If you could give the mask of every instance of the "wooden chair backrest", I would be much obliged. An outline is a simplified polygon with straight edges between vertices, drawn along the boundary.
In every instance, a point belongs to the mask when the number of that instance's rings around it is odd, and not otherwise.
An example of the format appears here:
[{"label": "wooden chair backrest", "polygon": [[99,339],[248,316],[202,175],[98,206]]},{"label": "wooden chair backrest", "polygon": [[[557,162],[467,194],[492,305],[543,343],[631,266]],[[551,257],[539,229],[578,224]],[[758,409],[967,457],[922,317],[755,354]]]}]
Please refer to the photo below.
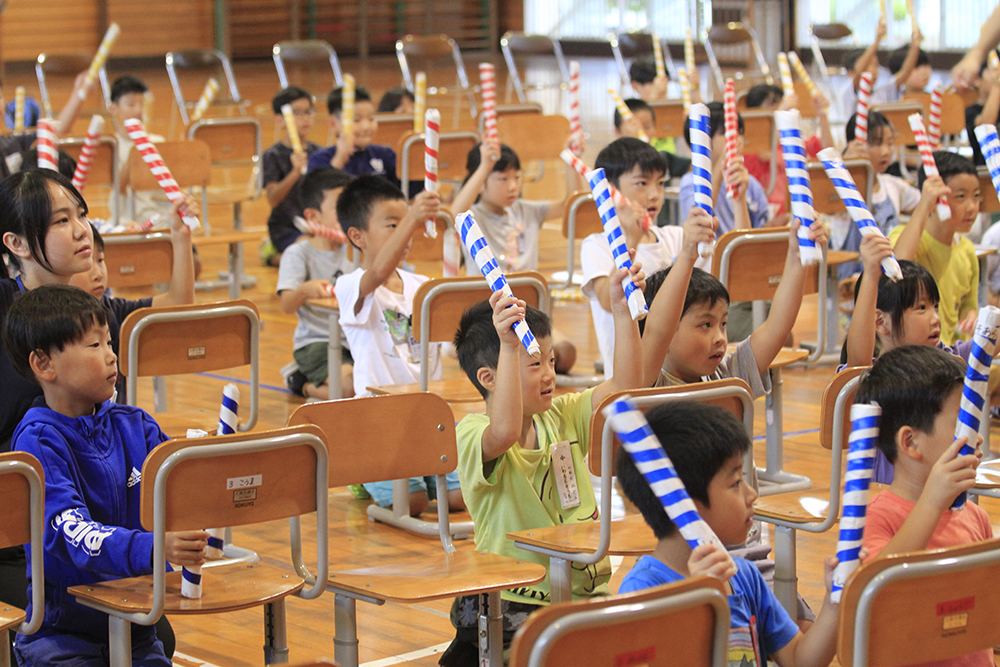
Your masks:
[{"label": "wooden chair backrest", "polygon": [[522,164],[535,161],[558,160],[570,134],[569,120],[563,115],[545,115],[541,116],[520,114],[521,115],[506,115],[498,118],[497,129],[501,142],[510,146],[518,156]]},{"label": "wooden chair backrest", "polygon": [[400,140],[403,135],[414,130],[414,118],[412,114],[381,113],[375,116],[378,126],[372,143],[398,148],[402,145]]},{"label": "wooden chair backrest", "polygon": [[[289,418],[289,426],[312,424],[324,431],[330,458],[329,485],[333,487],[395,479],[446,474],[456,469],[457,457],[454,416],[447,402],[435,394],[420,392],[311,403],[300,406]],[[346,428],[348,424],[377,424],[377,428]]]},{"label": "wooden chair backrest", "polygon": [[512,53],[526,55],[551,55],[555,53],[555,47],[553,39],[547,35],[533,34],[528,34],[520,32],[507,31],[501,38],[502,42]]},{"label": "wooden chair backrest", "polygon": [[980,183],[981,197],[980,212],[991,213],[1000,211],[1000,201],[995,187],[993,183],[987,167],[982,166],[978,168],[978,174]]},{"label": "wooden chair backrest", "polygon": [[[258,314],[257,306],[247,298],[238,300],[165,307],[139,308],[126,318],[121,327],[119,364],[121,372],[127,376],[131,362],[128,352],[133,331],[143,317],[158,312],[191,313],[193,318],[178,321],[153,323],[143,330],[138,345],[138,360],[137,375],[141,377],[199,373],[243,366],[251,363],[251,319],[241,314],[223,313],[220,309],[232,306],[246,307]],[[194,315],[219,309],[219,315],[204,317]]]},{"label": "wooden chair backrest", "polygon": [[726,45],[733,45],[737,44],[748,43],[752,41],[752,37],[748,30],[737,23],[726,23],[712,25],[709,29],[707,35],[709,40],[715,44]]},{"label": "wooden chair backrest", "polygon": [[753,154],[770,152],[774,146],[773,139],[775,128],[773,111],[759,110],[755,109],[741,114],[744,122],[744,154]]},{"label": "wooden chair backrest", "polygon": [[[942,136],[958,134],[966,127],[964,110],[967,105],[960,94],[953,92],[946,92],[942,95],[941,118],[940,122]],[[930,110],[931,94],[927,92],[905,93],[903,100],[919,103],[923,109],[923,116],[929,120]]]},{"label": "wooden chair backrest", "polygon": [[[788,248],[789,227],[778,227],[747,230],[736,230],[723,234],[717,241],[712,261],[712,275],[720,278],[724,251],[732,244],[739,242],[729,257],[728,278],[724,282],[730,294],[730,300],[734,302],[743,301],[768,300],[772,299],[783,274]],[[811,294],[818,291],[818,267],[814,266],[806,271],[804,294]],[[770,236],[779,231],[782,236],[764,240],[758,237]]]},{"label": "wooden chair backrest", "polygon": [[211,122],[193,127],[193,135],[192,139],[202,141],[208,146],[210,158],[212,165],[243,163],[261,159],[257,149],[261,142],[262,131],[258,120],[251,118],[234,118],[230,119],[216,119],[221,122]]},{"label": "wooden chair backrest", "polygon": [[[914,576],[889,583],[876,595],[869,622],[868,664],[873,666],[911,664],[943,660],[973,653],[1000,644],[1000,593],[986,583],[1000,578],[1000,559],[994,558],[989,563],[957,571],[952,568],[931,570],[928,574]],[[841,665],[856,664],[854,641],[857,607],[864,590],[889,568],[905,563],[921,563],[996,552],[1000,547],[1000,538],[963,546],[888,556],[869,561],[856,570],[844,588],[840,605],[840,622],[838,636],[838,656]]]},{"label": "wooden chair backrest", "polygon": [[889,104],[875,105],[871,110],[880,112],[892,123],[893,127],[896,146],[908,146],[917,144],[908,120],[909,116],[915,113],[920,113],[923,117],[925,128],[927,123],[927,118],[923,107],[920,103],[911,101],[903,101]]},{"label": "wooden chair backrest", "polygon": [[[467,174],[466,165],[469,152],[478,146],[478,139],[466,134],[454,134],[442,132],[439,136],[438,165],[438,176],[440,180],[461,182]],[[410,149],[408,165],[402,164],[403,146],[409,138],[417,134],[411,130],[403,133],[399,138],[396,146],[397,162],[397,176],[402,180],[423,181],[425,173],[423,142],[414,143]]]},{"label": "wooden chair backrest", "polygon": [[[167,478],[165,531],[201,530],[206,526],[241,526],[297,516],[316,511],[317,456],[312,444],[300,443],[248,452],[218,452],[209,456],[188,459],[175,465]],[[141,524],[146,530],[153,531],[154,484],[158,472],[172,454],[188,448],[215,448],[230,443],[256,442],[298,435],[325,439],[322,430],[314,426],[305,425],[296,427],[201,438],[169,440],[152,450],[143,464],[140,511]]]},{"label": "wooden chair backrest", "polygon": [[35,470],[44,484],[44,471],[38,459],[28,453],[15,451],[0,454],[0,498],[4,498],[4,510],[0,515],[0,549],[25,544],[31,541],[30,519],[31,495],[28,479],[18,472],[10,469],[10,463],[17,462],[28,464]]},{"label": "wooden chair backrest", "polygon": [[813,24],[811,27],[812,33],[817,39],[824,40],[838,40],[852,35],[854,31],[848,26],[841,23],[833,23],[831,24]]},{"label": "wooden chair backrest", "polygon": [[[571,216],[575,216],[574,239],[583,239],[594,233],[603,232],[603,225],[591,191],[581,190],[570,195],[565,206],[562,221],[562,234],[564,238],[569,238],[569,224]],[[590,200],[582,202],[575,207],[575,203],[580,200]]]},{"label": "wooden chair backrest", "polygon": [[104,260],[108,276],[108,285],[113,288],[144,287],[170,282],[173,266],[173,246],[169,234],[107,234],[103,236],[105,244]]},{"label": "wooden chair backrest", "polygon": [[[88,174],[86,185],[98,185],[112,187],[114,183],[114,171],[116,167],[116,157],[117,143],[114,137],[104,136],[100,140],[96,148],[96,153]],[[60,139],[60,148],[78,162],[82,150],[83,140],[74,138]]]},{"label": "wooden chair backrest", "polygon": [[608,621],[597,626],[588,625],[569,632],[558,639],[548,652],[544,667],[575,667],[579,665],[646,665],[650,667],[682,666],[691,667],[712,665],[713,639],[717,617],[716,607],[707,602],[671,609],[641,618],[625,609],[639,610],[650,603],[701,589],[715,592],[725,602],[725,587],[719,580],[702,576],[619,596],[593,598],[539,607],[517,631],[510,648],[510,667],[527,667],[532,652],[543,632],[555,624],[582,613],[621,608],[623,613],[609,614]]},{"label": "wooden chair backrest", "polygon": [[676,100],[660,100],[649,103],[655,114],[656,138],[683,138],[687,116],[684,111],[683,102]]},{"label": "wooden chair backrest", "polygon": [[425,58],[451,58],[453,53],[453,40],[444,34],[430,35],[419,35],[407,34],[400,41],[403,53],[408,57]]},{"label": "wooden chair backrest", "polygon": [[435,225],[438,233],[436,238],[426,236],[424,226],[418,226],[413,235],[411,248],[407,256],[408,261],[441,261],[443,257],[443,246],[444,234],[449,232],[454,227],[454,219],[448,210],[441,209],[435,221]]},{"label": "wooden chair backrest", "polygon": [[[820,442],[823,447],[829,450],[833,449],[833,434],[836,402],[838,397],[848,383],[866,371],[870,366],[845,368],[834,376],[824,390],[821,404],[820,423]],[[845,405],[843,429],[843,435],[845,442],[851,431],[850,409],[854,402],[855,389],[847,399]]]},{"label": "wooden chair backrest", "polygon": [[83,70],[88,69],[93,59],[93,54],[89,52],[81,52],[71,53],[50,53],[40,54],[45,57],[40,57],[35,61],[45,74],[64,75],[71,75],[75,76]]},{"label": "wooden chair backrest", "polygon": [[[414,297],[412,329],[414,338],[421,341],[423,303],[431,290],[438,286],[459,283],[470,283],[475,286],[438,293],[434,298],[430,309],[429,342],[448,342],[453,341],[462,316],[468,308],[482,301],[489,299],[491,292],[486,282],[479,276],[471,274],[466,276],[430,279],[421,284]],[[526,286],[516,286],[513,280],[518,277],[533,277],[546,284],[545,279],[539,272],[513,272],[506,275],[515,296],[523,300],[532,307],[539,308],[543,298],[537,290]]]},{"label": "wooden chair backrest", "polygon": [[[814,207],[817,213],[828,215],[846,212],[846,207],[837,192],[833,183],[829,178],[820,162],[809,162],[808,167]],[[867,201],[870,195],[868,188],[869,179],[872,172],[871,164],[866,160],[852,160],[844,163],[863,198]]]},{"label": "wooden chair backrest", "polygon": [[[666,403],[675,394],[704,391],[720,388],[744,388],[749,394],[750,390],[746,382],[736,377],[706,382],[665,387],[657,387],[615,392],[605,397],[594,411],[591,420],[588,465],[592,474],[599,477],[602,471],[601,451],[604,425],[606,420],[602,412],[605,408],[626,393],[634,398],[653,396],[663,396]],[[744,418],[744,407],[742,402],[737,396],[717,397],[700,399],[696,396],[691,396],[684,399],[718,406],[730,412],[742,422]],[[616,437],[613,442],[612,462],[615,463],[620,444]]]},{"label": "wooden chair backrest", "polygon": [[978,90],[974,87],[969,87],[959,91],[955,89],[953,85],[948,85],[945,90],[945,93],[956,93],[962,100],[962,109],[966,108],[971,105],[977,103],[979,95]]},{"label": "wooden chair backrest", "polygon": [[[197,187],[205,187],[209,184],[211,172],[211,153],[208,145],[202,140],[182,140],[154,144],[180,188]],[[134,146],[128,156],[129,185],[134,191],[160,190],[160,185]]]}]

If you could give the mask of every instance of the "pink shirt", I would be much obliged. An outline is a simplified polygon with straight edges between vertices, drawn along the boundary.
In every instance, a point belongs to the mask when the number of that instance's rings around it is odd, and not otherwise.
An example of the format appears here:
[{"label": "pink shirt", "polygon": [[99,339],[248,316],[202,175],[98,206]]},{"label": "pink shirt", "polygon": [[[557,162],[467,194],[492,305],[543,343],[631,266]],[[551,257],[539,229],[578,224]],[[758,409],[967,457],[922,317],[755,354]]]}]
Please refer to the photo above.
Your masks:
[{"label": "pink shirt", "polygon": [[[897,532],[913,508],[915,504],[887,490],[874,497],[868,505],[862,543],[869,552],[869,559],[874,558],[888,543]],[[967,502],[964,510],[959,512],[945,511],[942,515],[927,547],[930,550],[972,543],[992,538],[992,529],[989,515],[975,503]],[[988,649],[950,660],[923,663],[918,667],[994,667],[993,650]]]}]

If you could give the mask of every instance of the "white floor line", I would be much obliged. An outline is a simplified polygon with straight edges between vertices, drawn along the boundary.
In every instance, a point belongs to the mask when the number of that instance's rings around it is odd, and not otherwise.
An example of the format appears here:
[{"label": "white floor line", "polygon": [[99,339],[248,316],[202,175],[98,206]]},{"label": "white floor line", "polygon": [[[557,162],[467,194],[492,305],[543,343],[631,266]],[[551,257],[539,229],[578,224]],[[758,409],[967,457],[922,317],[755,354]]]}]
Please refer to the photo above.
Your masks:
[{"label": "white floor line", "polygon": [[361,663],[360,667],[387,667],[394,665],[406,663],[415,660],[444,652],[451,643],[450,639],[449,641],[443,643],[407,653],[367,662]]},{"label": "white floor line", "polygon": [[175,651],[173,658],[182,660],[188,663],[202,667],[219,667],[218,665],[184,654],[178,651]]}]

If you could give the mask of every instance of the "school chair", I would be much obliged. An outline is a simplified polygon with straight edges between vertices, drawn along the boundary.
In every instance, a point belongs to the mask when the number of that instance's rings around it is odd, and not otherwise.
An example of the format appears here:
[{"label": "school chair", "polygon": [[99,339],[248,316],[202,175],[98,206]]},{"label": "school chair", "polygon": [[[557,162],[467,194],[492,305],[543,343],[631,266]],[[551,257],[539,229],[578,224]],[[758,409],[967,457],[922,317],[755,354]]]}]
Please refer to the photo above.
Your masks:
[{"label": "school chair", "polygon": [[687,120],[687,116],[684,111],[683,102],[679,100],[656,100],[648,103],[654,112],[656,121],[656,138],[668,138],[683,139],[683,131]]},{"label": "school chair", "polygon": [[850,411],[861,376],[869,367],[851,367],[835,375],[825,389],[820,407],[820,445],[830,451],[831,463],[829,486],[825,487],[759,497],[755,504],[758,519],[774,526],[775,567],[774,592],[782,606],[795,618],[797,605],[796,530],[802,530],[813,533],[821,533],[830,529],[839,519],[842,488],[841,481],[843,454],[851,428]]},{"label": "school chair", "polygon": [[435,228],[437,232],[437,237],[430,237],[425,234],[425,229],[422,225],[416,229],[412,236],[412,245],[406,257],[407,262],[413,263],[418,262],[429,262],[440,263],[443,258],[443,241],[445,232],[454,228],[454,218],[448,209],[441,208],[435,221]]},{"label": "school chair", "polygon": [[[652,57],[654,52],[653,41],[653,35],[648,32],[621,32],[617,33],[609,33],[608,38],[618,69],[621,81],[621,87],[626,90],[631,91],[631,79],[625,58],[635,59],[641,57]],[[661,50],[663,54],[665,67],[669,78],[674,82],[678,79],[677,69],[670,53],[669,46],[665,40],[661,38]]]},{"label": "school chair", "polygon": [[[509,73],[506,92],[506,101],[510,102],[512,89],[517,95],[518,102],[527,103],[525,88],[538,91],[552,89],[557,90],[560,96],[563,90],[568,90],[570,77],[568,64],[563,54],[560,42],[546,35],[507,31],[500,39],[501,50]],[[527,68],[525,74],[525,81],[522,81],[514,56],[525,56],[534,59],[540,56],[550,56],[554,57],[559,73],[555,80],[526,84]]]},{"label": "school chair", "polygon": [[[193,109],[198,99],[186,101],[178,76],[178,70],[197,71],[205,76],[222,75],[219,82],[223,85],[220,93],[228,89],[228,97],[216,97],[212,105],[223,105],[236,108],[241,116],[245,116],[249,101],[242,98],[237,85],[230,60],[226,54],[216,49],[190,49],[168,52],[165,56],[165,64],[177,107],[183,124],[187,126],[190,122],[188,108]],[[199,96],[205,83],[201,83],[198,92]]]},{"label": "school chair", "polygon": [[203,118],[192,124],[187,131],[187,140],[203,141],[209,147],[211,179],[215,183],[202,188],[202,222],[208,226],[209,204],[221,203],[233,206],[233,230],[242,230],[242,204],[257,200],[263,191],[262,158],[262,130],[259,121],[254,118]]},{"label": "school chair", "polygon": [[564,210],[562,224],[562,236],[567,239],[567,272],[566,280],[562,287],[568,289],[574,285],[575,260],[576,256],[576,241],[585,239],[592,234],[603,232],[603,224],[593,198],[592,192],[588,190],[581,190],[571,194],[568,198]]},{"label": "school chair", "polygon": [[562,163],[560,156],[570,136],[569,120],[561,114],[551,115],[519,114],[499,117],[497,123],[497,132],[502,143],[511,147],[517,155],[523,167],[530,163],[537,164],[537,174],[526,183],[539,182],[544,176],[544,166],[546,161]]},{"label": "school chair", "polygon": [[[719,92],[725,89],[725,79],[720,61],[715,52],[715,48],[719,48],[726,60],[726,65],[738,68],[737,78],[751,77],[764,79],[769,85],[773,85],[773,80],[756,33],[750,25],[737,22],[713,25],[707,30],[703,43]],[[745,51],[749,52],[745,57],[741,54]],[[757,71],[753,71],[755,64]]]},{"label": "school chair", "polygon": [[[460,101],[463,94],[467,97],[470,107],[470,117],[475,118],[477,111],[474,89],[469,83],[461,52],[456,41],[445,34],[429,35],[418,35],[408,34],[396,41],[395,49],[404,84],[409,91],[414,91],[414,82],[411,73],[411,59],[418,61],[417,65],[412,67],[413,71],[418,71],[423,67],[427,67],[428,83],[427,95],[454,95],[456,100],[455,120],[457,124]],[[432,66],[450,60],[455,72],[455,79],[451,87],[431,84]],[[428,106],[433,106],[429,101]]]},{"label": "school chair", "polygon": [[[496,112],[498,123],[501,118],[509,116],[519,116],[523,115],[534,116],[539,116],[543,114],[542,104],[534,101],[529,101],[522,104],[517,104],[497,105]],[[485,133],[485,114],[479,114],[477,121],[477,129],[481,137]]]},{"label": "school chair", "polygon": [[853,41],[855,45],[859,43],[851,28],[841,23],[834,23],[830,24],[814,24],[810,26],[810,46],[817,69],[828,93],[832,93],[832,82],[831,75],[847,74],[843,67],[832,67],[828,66],[822,50],[823,46],[831,43],[836,44],[849,37],[853,37]]},{"label": "school chair", "polygon": [[[114,135],[104,135],[99,138],[94,159],[87,178],[86,186],[90,188],[88,195],[97,187],[108,190],[109,201],[113,199],[113,210],[120,218],[121,204],[119,177],[119,168],[117,156],[119,149],[117,139]],[[85,141],[82,137],[66,137],[59,140],[59,148],[78,161]],[[97,198],[87,196],[93,201]],[[91,206],[91,214],[95,207]],[[118,224],[117,218],[113,223]]]},{"label": "school chair", "polygon": [[725,586],[720,580],[702,576],[624,595],[548,605],[531,614],[517,632],[511,645],[510,667],[576,667],[580,665],[645,665],[649,667],[721,667],[727,664],[730,615]]},{"label": "school chair", "polygon": [[949,84],[945,89],[945,93],[957,93],[962,100],[962,105],[964,109],[978,102],[978,91],[973,87],[966,88],[961,90],[956,90],[952,84]]},{"label": "school chair", "polygon": [[837,652],[840,664],[858,667],[911,664],[941,661],[992,648],[1000,643],[1000,595],[988,582],[995,582],[1000,574],[1000,539],[991,540],[955,547],[887,556],[868,561],[855,571],[844,587],[841,600]]},{"label": "school chair", "polygon": [[[474,132],[468,131],[457,131],[439,133],[438,170],[439,183],[445,182],[460,183],[464,180],[467,174],[466,166],[468,153],[479,144],[480,136]],[[397,165],[397,176],[400,180],[403,193],[409,199],[409,181],[423,181],[425,174],[424,132],[410,132],[403,133],[396,145]]]},{"label": "school chair", "polygon": [[[330,455],[329,486],[335,487],[400,478],[436,476],[438,531],[443,553],[427,540],[392,531],[391,537],[399,541],[399,548],[388,550],[374,548],[373,544],[388,531],[375,526],[336,547],[344,550],[332,565],[327,588],[335,593],[335,660],[342,667],[359,667],[356,607],[357,600],[379,605],[389,602],[414,604],[466,595],[479,595],[481,608],[490,612],[480,618],[480,656],[491,665],[502,665],[502,640],[500,606],[500,591],[544,580],[545,567],[467,548],[455,549],[451,536],[445,475],[457,468],[457,451],[454,417],[449,405],[439,397],[425,392],[313,403],[300,406],[289,418],[290,425],[314,424],[323,430]],[[314,579],[300,562],[301,547],[292,545],[297,571],[309,582]],[[344,424],[378,424],[378,428],[344,428]],[[293,519],[293,536],[301,535]]]},{"label": "school chair", "polygon": [[[918,113],[922,115],[925,128],[927,124],[927,117],[921,104],[911,100],[905,100],[887,104],[873,105],[871,109],[883,114],[892,124],[894,132],[894,142],[897,148],[897,158],[900,164],[901,172],[904,178],[909,178],[910,171],[907,164],[907,156],[916,154],[916,151],[908,151],[908,147],[916,146],[917,142],[908,120],[909,116]],[[963,113],[963,128],[964,126],[964,111]]]},{"label": "school chair", "polygon": [[[371,143],[392,147],[396,147],[400,142],[400,138],[405,134],[414,130],[414,118],[412,114],[405,114],[384,113],[380,114],[376,114],[375,118],[378,124],[378,128]],[[423,126],[423,120],[420,125]]]},{"label": "school chair", "polygon": [[[285,88],[290,85],[286,70],[286,62],[295,65],[318,64],[329,65],[333,78],[332,88],[343,86],[343,76],[337,53],[328,42],[318,39],[308,39],[306,40],[287,40],[276,43],[272,49],[272,57],[275,65],[281,88]],[[319,87],[324,89],[327,87],[322,85]]]},{"label": "school chair", "polygon": [[763,110],[755,109],[739,113],[744,122],[744,145],[741,153],[745,155],[765,153],[771,155],[769,182],[765,190],[768,195],[776,188],[777,174],[777,156],[780,150],[777,127],[775,123],[773,110]]},{"label": "school chair", "polygon": [[[88,70],[93,58],[93,53],[85,52],[67,54],[41,53],[36,57],[35,70],[40,92],[43,115],[55,118],[58,114],[53,108],[48,88],[47,76],[65,77],[72,81],[81,72]],[[105,110],[111,103],[109,86],[106,67],[102,66],[98,72],[102,106],[101,111]],[[65,132],[71,132],[72,128],[65,128]]]},{"label": "school chair", "polygon": [[[111,667],[131,666],[131,624],[152,625],[164,614],[215,614],[262,606],[264,614],[264,664],[288,663],[285,614],[286,598],[292,595],[311,600],[321,595],[327,583],[329,533],[327,507],[329,460],[321,429],[305,425],[293,428],[168,441],[153,449],[143,464],[140,520],[142,527],[154,535],[152,575],[70,587],[68,591],[79,603],[109,615],[109,650]],[[287,567],[267,562],[205,565],[202,574],[203,597],[191,600],[180,595],[181,571],[166,572],[164,545],[166,532],[198,530],[207,526],[228,525],[243,526],[290,518],[296,522],[301,514],[316,514],[316,578],[308,584]],[[291,529],[290,542],[295,548],[295,529]],[[301,564],[301,543],[298,549],[296,565]]]},{"label": "school chair", "polygon": [[[573,563],[584,566],[596,564],[609,555],[638,556],[652,552],[656,545],[656,538],[640,515],[634,514],[619,520],[612,520],[611,513],[614,468],[619,445],[603,414],[603,409],[625,394],[630,395],[642,410],[668,402],[693,401],[717,405],[729,411],[742,421],[751,440],[753,432],[753,404],[748,385],[742,380],[733,378],[694,384],[622,391],[608,395],[594,411],[591,419],[588,463],[590,474],[601,477],[599,521],[578,524],[529,529],[506,535],[517,547],[550,557],[550,589],[552,602],[565,602],[571,600]],[[752,482],[752,451],[747,455],[744,470]]]},{"label": "school chair", "polygon": [[[0,454],[0,495],[4,500],[5,509],[0,518],[0,548],[6,548],[27,544],[31,545],[30,575],[33,582],[44,582],[44,552],[43,535],[45,526],[44,509],[44,471],[39,461],[32,455],[22,452],[8,452]],[[0,601],[0,667],[7,667],[11,664],[9,630],[31,635],[38,630],[43,622],[45,605],[44,586],[39,584],[32,588],[32,616],[27,620],[26,611]]]},{"label": "school chair", "polygon": [[[729,291],[731,303],[753,301],[754,331],[765,322],[765,302],[772,299],[783,274],[789,243],[790,227],[747,230],[736,230],[723,234],[717,241],[712,260],[712,273]],[[804,350],[783,348],[770,366],[771,392],[766,396],[767,422],[767,455],[766,468],[758,473],[760,478],[770,484],[761,490],[762,495],[808,488],[812,482],[806,477],[783,471],[783,383],[780,369],[790,364],[818,357],[817,353],[810,354]],[[826,275],[825,258],[818,265],[807,270],[803,290],[804,294],[818,293],[818,303],[822,306],[827,300],[827,282],[818,278]],[[826,308],[818,307],[819,350],[824,348]]]},{"label": "school chair", "polygon": [[[962,133],[966,128],[966,121],[964,111],[966,106],[962,96],[955,92],[949,91],[942,94],[940,126],[942,146],[946,148],[950,147],[953,137]],[[903,100],[909,102],[916,102],[921,105],[925,119],[929,119],[930,111],[931,93],[927,92],[905,93]]]},{"label": "school chair", "polygon": [[103,235],[105,246],[104,260],[108,277],[108,287],[115,288],[149,287],[159,284],[169,283],[172,276],[173,262],[173,247],[169,233],[142,234],[138,233],[113,233]]},{"label": "school chair", "polygon": [[[813,197],[814,208],[816,213],[829,216],[848,212],[833,183],[828,176],[822,163],[818,161],[810,161],[807,165]],[[870,202],[874,186],[875,174],[871,163],[866,159],[853,159],[844,161],[845,168],[849,171],[856,185],[866,202]]]}]

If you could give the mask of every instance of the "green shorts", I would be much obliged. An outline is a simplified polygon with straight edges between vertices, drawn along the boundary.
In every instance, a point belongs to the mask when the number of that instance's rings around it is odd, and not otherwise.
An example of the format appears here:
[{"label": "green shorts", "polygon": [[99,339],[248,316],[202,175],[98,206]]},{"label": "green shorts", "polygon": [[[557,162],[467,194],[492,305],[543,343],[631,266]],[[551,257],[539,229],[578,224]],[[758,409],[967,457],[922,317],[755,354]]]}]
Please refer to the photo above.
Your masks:
[{"label": "green shorts", "polygon": [[[294,350],[293,355],[295,361],[299,367],[299,371],[303,373],[312,384],[318,386],[326,382],[328,375],[328,344],[324,342],[314,342]],[[342,348],[342,364],[353,365],[353,359],[348,349]]]}]

